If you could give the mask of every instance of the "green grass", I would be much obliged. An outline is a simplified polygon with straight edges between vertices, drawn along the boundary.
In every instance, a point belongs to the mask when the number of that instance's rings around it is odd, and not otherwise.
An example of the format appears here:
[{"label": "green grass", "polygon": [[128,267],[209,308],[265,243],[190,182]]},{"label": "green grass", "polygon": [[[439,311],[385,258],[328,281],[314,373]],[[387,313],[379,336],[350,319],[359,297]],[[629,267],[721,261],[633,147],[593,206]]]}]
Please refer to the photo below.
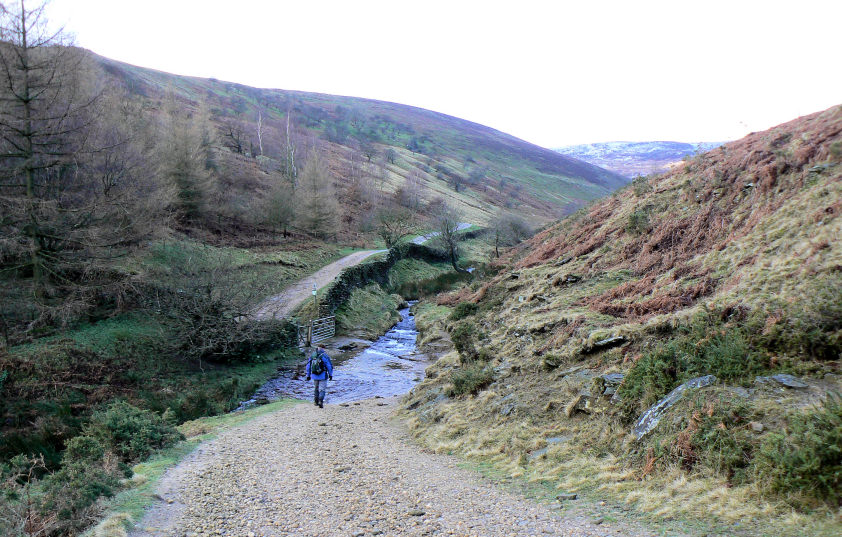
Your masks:
[{"label": "green grass", "polygon": [[[204,442],[214,439],[222,432],[242,425],[258,417],[286,408],[300,401],[285,399],[266,405],[249,409],[245,411],[204,418],[184,423],[177,428],[188,438],[170,448],[160,451],[145,461],[133,466],[134,476],[128,483],[129,487],[104,503],[104,507],[107,511],[105,518],[98,528],[119,526],[127,530],[142,519],[145,511],[158,500],[154,496],[158,484],[167,470],[174,467]],[[94,535],[96,527],[83,534],[89,537]]]},{"label": "green grass", "polygon": [[435,277],[441,274],[452,271],[452,267],[447,263],[433,263],[411,258],[399,260],[392,268],[389,274],[389,283],[391,289],[397,289],[405,284]]},{"label": "green grass", "polygon": [[362,288],[355,289],[351,294],[350,299],[339,307],[335,313],[338,331],[342,333],[351,333],[370,339],[378,337],[400,320],[400,316],[397,310],[400,302],[398,298],[385,292],[380,286],[375,284]]}]

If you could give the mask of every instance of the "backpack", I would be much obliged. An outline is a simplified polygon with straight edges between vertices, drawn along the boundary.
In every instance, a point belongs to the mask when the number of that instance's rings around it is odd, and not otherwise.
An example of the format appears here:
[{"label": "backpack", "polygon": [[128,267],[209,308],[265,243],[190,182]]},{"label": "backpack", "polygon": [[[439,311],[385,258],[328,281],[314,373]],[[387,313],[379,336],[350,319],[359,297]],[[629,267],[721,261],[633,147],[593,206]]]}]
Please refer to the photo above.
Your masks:
[{"label": "backpack", "polygon": [[325,365],[321,353],[317,352],[311,361],[310,371],[311,375],[320,375],[325,371]]}]

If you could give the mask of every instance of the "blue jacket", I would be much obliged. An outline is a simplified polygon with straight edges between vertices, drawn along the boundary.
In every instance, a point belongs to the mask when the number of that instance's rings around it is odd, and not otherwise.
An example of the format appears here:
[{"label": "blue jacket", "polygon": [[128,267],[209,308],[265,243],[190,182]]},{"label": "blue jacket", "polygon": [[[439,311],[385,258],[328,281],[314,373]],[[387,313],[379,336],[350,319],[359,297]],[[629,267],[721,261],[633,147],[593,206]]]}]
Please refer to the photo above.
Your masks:
[{"label": "blue jacket", "polygon": [[329,356],[326,352],[319,352],[323,360],[327,370],[318,375],[311,375],[311,364],[313,359],[312,355],[308,360],[306,368],[306,372],[308,377],[312,378],[312,380],[324,380],[329,377],[332,377],[333,371],[333,366],[331,360]]}]

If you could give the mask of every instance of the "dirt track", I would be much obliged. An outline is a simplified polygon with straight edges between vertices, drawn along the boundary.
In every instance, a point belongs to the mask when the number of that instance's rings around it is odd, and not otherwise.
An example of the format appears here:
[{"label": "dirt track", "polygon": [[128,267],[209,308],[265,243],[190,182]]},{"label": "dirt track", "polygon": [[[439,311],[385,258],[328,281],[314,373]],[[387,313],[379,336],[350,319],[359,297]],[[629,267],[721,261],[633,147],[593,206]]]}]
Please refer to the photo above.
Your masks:
[{"label": "dirt track", "polygon": [[468,470],[458,468],[456,458],[422,451],[408,439],[402,427],[389,418],[397,399],[374,399],[343,405],[328,404],[323,410],[308,404],[294,405],[227,431],[203,446],[165,476],[157,490],[161,500],[143,519],[131,537],[263,536],[332,537],[457,535],[462,536],[547,536],[584,537],[648,536],[653,534],[623,523],[596,520],[580,512],[564,512],[505,491]]},{"label": "dirt track", "polygon": [[278,319],[286,317],[301,304],[312,297],[313,283],[318,288],[322,288],[336,278],[343,269],[357,264],[372,255],[387,251],[385,250],[367,250],[354,253],[324,267],[313,274],[291,285],[279,294],[266,299],[256,310],[255,315],[257,319],[278,318]]}]

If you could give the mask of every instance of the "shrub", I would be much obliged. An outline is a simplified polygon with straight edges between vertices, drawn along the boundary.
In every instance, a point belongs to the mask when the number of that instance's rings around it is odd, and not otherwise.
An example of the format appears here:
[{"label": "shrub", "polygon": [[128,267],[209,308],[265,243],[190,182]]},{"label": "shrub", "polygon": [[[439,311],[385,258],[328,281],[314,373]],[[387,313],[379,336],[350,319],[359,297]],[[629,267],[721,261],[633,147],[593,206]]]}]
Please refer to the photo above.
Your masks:
[{"label": "shrub", "polygon": [[638,176],[632,180],[632,184],[633,190],[636,196],[641,197],[645,194],[653,190],[646,177],[642,176]]},{"label": "shrub", "polygon": [[800,492],[803,496],[827,501],[835,505],[842,504],[842,399],[838,394],[829,396],[822,408],[794,415],[789,420],[788,427],[782,432],[772,432],[767,435],[757,455],[757,468],[759,480],[773,492],[786,494],[789,500],[798,503],[797,499],[787,493]]},{"label": "shrub", "polygon": [[737,326],[719,324],[711,313],[705,312],[694,319],[690,325],[679,329],[677,336],[661,344],[641,357],[625,378],[620,388],[621,405],[626,419],[632,420],[642,411],[682,383],[694,377],[711,374],[722,380],[740,381],[764,370],[767,364],[764,355],[751,349],[744,329]]},{"label": "shrub", "polygon": [[630,214],[625,229],[629,233],[635,235],[640,235],[650,230],[649,217],[649,211],[644,209],[639,209]]},{"label": "shrub", "polygon": [[119,457],[122,462],[129,463],[145,459],[156,449],[170,446],[183,439],[183,435],[156,413],[150,411],[139,409],[125,402],[116,402],[111,404],[107,410],[95,413],[86,429],[86,435],[94,438]]},{"label": "shrub", "polygon": [[473,315],[477,313],[478,308],[477,304],[470,302],[464,302],[457,304],[449,316],[449,320],[453,321],[457,321],[469,316]]},{"label": "shrub", "polygon": [[63,457],[61,469],[45,478],[43,482],[43,503],[41,507],[44,514],[54,514],[57,518],[55,533],[72,534],[87,526],[95,520],[97,500],[101,497],[111,497],[120,489],[120,478],[131,476],[131,471],[126,465],[119,462],[97,439],[90,436],[77,436],[69,442]]},{"label": "shrub", "polygon": [[50,528],[41,523],[38,516],[41,509],[41,499],[36,493],[39,475],[46,471],[46,467],[43,457],[34,457],[30,458],[23,455],[13,457],[6,463],[0,463],[0,535],[17,536],[25,536],[25,528],[29,529],[31,534],[42,534],[47,532]]},{"label": "shrub", "polygon": [[698,427],[691,437],[691,444],[698,454],[699,462],[703,465],[714,470],[728,478],[730,483],[743,483],[748,478],[747,471],[754,456],[755,444],[752,434],[745,426],[749,420],[750,409],[745,401],[720,401],[719,405],[710,404],[708,412],[699,412],[693,416],[698,419]]},{"label": "shrub", "polygon": [[451,339],[463,362],[469,362],[474,361],[477,357],[477,351],[474,344],[476,331],[476,326],[470,322],[462,322],[454,326],[450,333]]},{"label": "shrub", "polygon": [[[796,303],[773,303],[764,311],[757,312],[749,321],[752,326],[753,337],[759,344],[771,349],[798,355],[807,356],[822,360],[836,360],[842,357],[842,274],[830,273],[817,278],[803,293],[805,299]],[[774,311],[773,315],[768,315],[768,311]]]},{"label": "shrub", "polygon": [[453,384],[453,395],[471,394],[475,394],[492,383],[494,379],[492,371],[480,364],[473,364],[451,372],[451,381]]}]

